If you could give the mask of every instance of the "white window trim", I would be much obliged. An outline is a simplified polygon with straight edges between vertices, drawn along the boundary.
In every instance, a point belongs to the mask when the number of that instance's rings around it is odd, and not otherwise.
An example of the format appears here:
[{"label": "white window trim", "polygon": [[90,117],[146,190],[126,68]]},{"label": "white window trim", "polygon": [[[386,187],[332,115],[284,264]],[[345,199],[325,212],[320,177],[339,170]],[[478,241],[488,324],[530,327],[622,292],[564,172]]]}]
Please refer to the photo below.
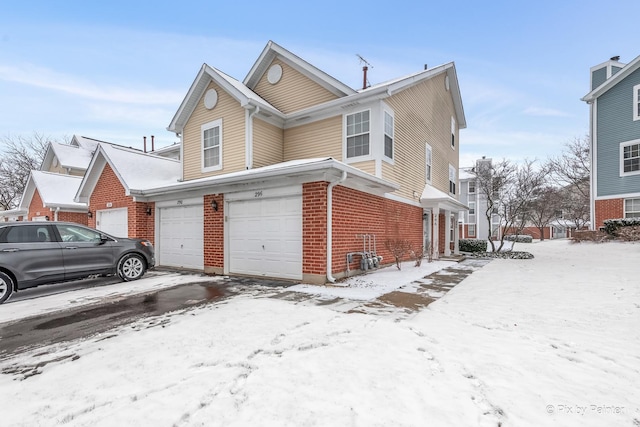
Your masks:
[{"label": "white window trim", "polygon": [[[394,164],[394,161],[396,149],[395,126],[395,117],[393,111],[387,109],[383,109],[382,130],[383,139],[382,144],[382,159],[391,164]],[[387,113],[391,117],[392,123],[392,135],[390,135],[392,139],[392,157],[386,156],[385,149],[385,141],[384,139],[387,134],[386,131],[386,123],[385,121]]]},{"label": "white window trim", "polygon": [[[476,224],[474,223],[470,223],[468,224],[467,225],[467,233],[469,237],[476,237]],[[473,233],[471,232],[472,228],[473,226]]]},{"label": "white window trim", "polygon": [[[430,144],[426,143],[425,146],[425,179],[427,184],[432,184],[433,176],[433,152],[432,148]],[[430,172],[429,176],[427,176],[427,170],[431,171]]]},{"label": "white window trim", "polygon": [[[474,217],[474,221],[475,223],[476,207],[476,202],[474,201],[469,201],[468,203],[469,211],[468,215],[469,219],[469,222],[473,222],[471,220],[471,217]],[[473,204],[473,213],[471,213],[471,210]]]},{"label": "white window trim", "polygon": [[[471,180],[467,182],[467,194],[473,194],[475,195],[477,191],[476,184],[475,180]],[[474,185],[474,191],[472,192],[470,191],[471,185],[472,182]]]},{"label": "white window trim", "polygon": [[[373,112],[371,108],[367,108],[360,110],[354,111],[343,114],[343,158],[346,163],[352,163],[371,160],[375,160],[374,151],[374,134],[373,130],[374,126],[374,121]],[[347,132],[347,116],[356,114],[364,112],[369,111],[369,154],[353,157],[347,157],[347,141],[348,137]],[[379,115],[379,109],[378,112]]]},{"label": "white window trim", "polygon": [[[628,199],[624,199],[624,207],[623,205],[624,213],[624,218],[639,218],[637,217],[628,217],[627,214],[628,213],[627,209],[627,202],[634,200],[639,200],[640,202],[640,198],[626,198]],[[639,213],[640,211],[640,210],[636,211],[630,211],[629,213]]]},{"label": "white window trim", "polygon": [[640,170],[629,172],[624,172],[624,147],[632,145],[640,145],[640,139],[629,141],[620,143],[619,155],[619,168],[620,177],[627,176],[638,175],[640,174]]},{"label": "white window trim", "polygon": [[[218,119],[213,121],[206,123],[201,126],[201,148],[200,152],[201,162],[201,172],[210,172],[215,171],[222,170],[223,166],[223,134],[222,119]],[[220,149],[219,152],[219,164],[214,166],[205,167],[204,144],[204,132],[211,129],[219,126],[219,132],[220,138],[219,145]]]},{"label": "white window trim", "polygon": [[449,194],[454,195],[457,193],[455,192],[451,192],[451,187],[450,183],[453,182],[455,186],[455,190],[457,191],[459,186],[457,180],[457,174],[456,169],[453,165],[449,164],[449,176],[448,174],[449,180],[448,178],[449,184]]},{"label": "white window trim", "polygon": [[456,148],[457,143],[456,132],[456,122],[455,117],[451,116],[451,135],[452,135],[450,143],[451,147],[454,151]]},{"label": "white window trim", "polygon": [[633,87],[633,110],[632,112],[634,121],[640,120],[640,115],[638,109],[638,105],[640,102],[640,98],[639,94],[640,90],[640,85],[637,85]]}]

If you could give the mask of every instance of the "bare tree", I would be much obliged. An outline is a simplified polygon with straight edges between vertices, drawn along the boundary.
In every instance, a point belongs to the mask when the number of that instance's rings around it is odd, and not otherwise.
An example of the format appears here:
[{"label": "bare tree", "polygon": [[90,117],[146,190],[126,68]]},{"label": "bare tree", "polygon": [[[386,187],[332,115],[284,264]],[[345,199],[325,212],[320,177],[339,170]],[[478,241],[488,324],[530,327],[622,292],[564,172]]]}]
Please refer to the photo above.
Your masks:
[{"label": "bare tree", "polygon": [[546,185],[534,191],[533,198],[530,202],[528,212],[529,221],[540,231],[540,240],[544,240],[544,229],[549,226],[552,221],[561,217],[558,213],[562,206],[563,200],[562,192],[558,188],[548,185]]},{"label": "bare tree", "polygon": [[549,159],[548,163],[553,181],[562,188],[564,194],[562,206],[563,218],[567,223],[566,225],[574,225],[579,229],[584,227],[590,221],[590,171],[591,165],[590,142],[589,137],[576,138],[565,144],[563,152],[560,156]]},{"label": "bare tree", "polygon": [[515,168],[508,160],[504,159],[502,161],[495,163],[490,159],[482,159],[477,161],[475,167],[472,171],[476,176],[476,190],[479,194],[482,200],[486,201],[484,214],[488,224],[488,233],[487,237],[494,252],[496,250],[494,242],[492,238],[495,230],[493,229],[494,217],[499,215],[500,195],[504,192],[504,188],[512,179]]},{"label": "bare tree", "polygon": [[[486,200],[485,216],[489,227],[488,239],[493,251],[500,251],[504,247],[505,230],[514,230],[516,235],[520,233],[529,219],[529,207],[536,191],[544,185],[549,171],[545,168],[537,168],[534,160],[526,160],[521,164],[513,164],[507,160],[494,163],[489,160],[484,159],[477,162],[475,173],[477,177],[476,185],[482,199]],[[498,223],[500,228],[499,239],[500,243],[497,250],[492,236],[496,230],[492,227],[494,223]]]},{"label": "bare tree", "polygon": [[43,135],[35,132],[31,137],[15,136],[6,136],[0,138],[0,209],[6,210],[15,208],[19,202],[22,195],[31,171],[39,169],[44,158],[48,144],[48,139]]}]

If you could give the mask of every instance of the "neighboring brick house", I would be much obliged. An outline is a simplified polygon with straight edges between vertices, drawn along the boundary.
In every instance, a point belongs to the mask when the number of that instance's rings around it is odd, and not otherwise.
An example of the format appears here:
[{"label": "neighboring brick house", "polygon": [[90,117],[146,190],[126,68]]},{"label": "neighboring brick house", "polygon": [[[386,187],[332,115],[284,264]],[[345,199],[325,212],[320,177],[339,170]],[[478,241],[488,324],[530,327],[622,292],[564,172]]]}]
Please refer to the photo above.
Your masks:
[{"label": "neighboring brick house", "polygon": [[[104,167],[97,161],[87,172],[75,200],[88,202],[91,211],[107,211],[107,199],[94,193],[125,195],[118,202],[129,211],[129,237],[149,237],[151,226],[132,225],[131,209],[150,213],[147,217],[135,215],[135,221],[152,222],[158,265],[192,268],[212,273],[278,277],[314,283],[331,282],[360,267],[359,253],[374,245],[386,264],[393,260],[389,248],[399,241],[408,241],[414,250],[431,245],[435,254],[457,252],[457,214],[467,208],[458,201],[459,130],[466,125],[454,63],[449,63],[356,91],[274,43],[269,42],[242,83],[204,63],[168,128],[181,138],[179,166],[174,177],[167,175],[164,182],[150,176],[151,167],[139,167],[140,185],[130,185],[123,176],[132,163],[113,161],[111,149],[98,150],[93,159],[104,159]],[[105,189],[114,185],[116,175],[125,192]],[[155,156],[142,153],[140,159]]]},{"label": "neighboring brick house", "polygon": [[640,217],[640,55],[628,64],[620,63],[618,56],[591,68],[591,91],[581,99],[590,105],[590,134],[592,163],[591,178],[591,228],[596,229],[601,228],[606,219]]},{"label": "neighboring brick house", "polygon": [[74,202],[75,194],[82,180],[81,176],[39,171],[32,171],[28,180],[19,208],[28,211],[25,220],[32,221],[67,221],[87,225],[87,211],[86,204]]}]

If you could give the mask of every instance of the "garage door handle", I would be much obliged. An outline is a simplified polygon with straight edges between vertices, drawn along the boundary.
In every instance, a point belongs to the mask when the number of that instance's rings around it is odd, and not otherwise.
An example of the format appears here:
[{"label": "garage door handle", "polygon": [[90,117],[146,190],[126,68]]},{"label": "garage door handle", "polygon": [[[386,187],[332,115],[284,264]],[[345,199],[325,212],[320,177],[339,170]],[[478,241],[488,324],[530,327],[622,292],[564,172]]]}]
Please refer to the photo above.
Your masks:
[{"label": "garage door handle", "polygon": [[69,246],[64,249],[78,249],[78,247]]},{"label": "garage door handle", "polygon": [[9,249],[4,249],[3,252],[17,252],[20,250],[16,248],[7,248]]}]

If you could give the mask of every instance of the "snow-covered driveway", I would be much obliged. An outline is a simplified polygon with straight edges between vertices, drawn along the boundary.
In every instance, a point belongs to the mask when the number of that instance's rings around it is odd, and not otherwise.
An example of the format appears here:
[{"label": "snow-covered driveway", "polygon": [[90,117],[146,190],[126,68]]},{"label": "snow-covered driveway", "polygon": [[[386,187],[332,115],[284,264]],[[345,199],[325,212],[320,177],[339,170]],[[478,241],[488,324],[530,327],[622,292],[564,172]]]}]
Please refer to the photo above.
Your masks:
[{"label": "snow-covered driveway", "polygon": [[342,312],[329,305],[302,304],[275,298],[241,296],[178,314],[149,319],[90,339],[61,345],[1,361],[0,394],[3,426],[102,426],[123,425],[154,426],[272,426],[501,426],[640,426],[640,246],[636,244],[570,245],[566,240],[521,245],[516,249],[534,252],[534,260],[496,260],[471,275],[441,299],[415,315],[406,318]]}]

